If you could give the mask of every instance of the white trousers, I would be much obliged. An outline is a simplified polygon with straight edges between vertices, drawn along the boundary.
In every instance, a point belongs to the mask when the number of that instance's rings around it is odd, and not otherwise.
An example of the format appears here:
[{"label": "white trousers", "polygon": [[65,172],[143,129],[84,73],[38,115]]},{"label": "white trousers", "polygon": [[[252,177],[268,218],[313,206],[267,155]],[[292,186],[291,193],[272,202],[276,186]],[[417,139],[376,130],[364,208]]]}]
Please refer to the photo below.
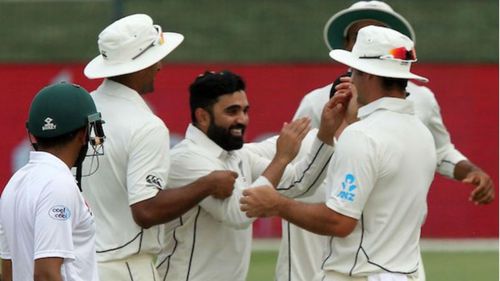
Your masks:
[{"label": "white trousers", "polygon": [[[354,277],[346,275],[333,271],[325,271],[323,280],[326,281],[368,281],[368,277]],[[411,276],[407,276],[407,281],[419,281],[419,279],[415,277]]]},{"label": "white trousers", "polygon": [[154,264],[154,259],[152,255],[147,255],[144,254],[140,255],[135,255],[125,259],[106,262],[98,262],[98,270],[100,281],[159,281],[160,279]]}]

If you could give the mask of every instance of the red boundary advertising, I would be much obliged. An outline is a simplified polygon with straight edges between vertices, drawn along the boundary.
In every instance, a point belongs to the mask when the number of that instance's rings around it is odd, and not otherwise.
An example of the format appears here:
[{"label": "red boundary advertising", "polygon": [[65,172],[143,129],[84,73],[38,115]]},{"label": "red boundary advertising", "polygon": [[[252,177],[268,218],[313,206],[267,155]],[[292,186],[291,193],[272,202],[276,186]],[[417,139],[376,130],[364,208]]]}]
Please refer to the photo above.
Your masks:
[{"label": "red boundary advertising", "polygon": [[[247,84],[247,93],[251,107],[250,112],[250,125],[247,131],[247,141],[254,141],[278,132],[283,122],[291,118],[304,94],[313,89],[330,83],[344,69],[340,65],[328,64],[172,64],[166,63],[158,75],[155,85],[156,92],[145,97],[153,109],[166,123],[174,141],[181,138],[190,119],[188,101],[188,87],[195,77],[206,70],[231,70],[243,76]],[[499,154],[498,131],[498,99],[499,95],[498,80],[498,65],[442,64],[423,64],[414,66],[414,72],[430,78],[428,85],[433,91],[440,104],[443,118],[457,148],[491,175],[495,183],[498,195],[498,158]],[[26,160],[27,138],[25,123],[31,99],[40,88],[55,81],[68,80],[81,85],[91,91],[98,86],[100,80],[89,80],[82,75],[84,64],[2,64],[0,68],[0,74],[3,86],[0,102],[2,106],[2,144],[0,148],[0,190],[4,187],[13,171]],[[488,206],[477,206],[467,201],[471,187],[436,175],[428,197],[429,212],[422,234],[425,238],[489,238],[498,237],[498,199]],[[254,233],[255,237],[275,237],[280,235],[280,219],[257,220]]]}]

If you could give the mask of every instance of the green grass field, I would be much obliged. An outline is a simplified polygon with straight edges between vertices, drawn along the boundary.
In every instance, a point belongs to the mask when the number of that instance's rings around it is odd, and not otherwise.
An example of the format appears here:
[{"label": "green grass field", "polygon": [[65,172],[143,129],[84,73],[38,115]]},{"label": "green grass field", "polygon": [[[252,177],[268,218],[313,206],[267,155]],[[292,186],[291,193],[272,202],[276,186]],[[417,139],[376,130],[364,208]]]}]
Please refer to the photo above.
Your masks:
[{"label": "green grass field", "polygon": [[[427,277],[426,281],[499,281],[499,254],[497,251],[487,252],[473,252],[423,252],[423,259]],[[252,253],[251,264],[247,281],[270,281],[274,280],[274,268],[277,255],[277,251],[255,251]]]},{"label": "green grass field", "polygon": [[[238,0],[122,0],[121,14],[144,13],[150,14],[165,30],[179,32],[187,36],[182,46],[167,58],[171,62],[236,62],[240,63],[259,62],[326,62],[330,60],[323,39],[323,28],[328,19],[336,12],[349,6],[353,1],[310,0],[254,0],[250,1]],[[0,1],[1,37],[5,39],[0,46],[0,62],[58,62],[87,61],[98,53],[96,40],[99,32],[115,18],[114,0],[12,0]],[[498,63],[499,16],[497,0],[421,0],[417,1],[391,0],[390,5],[412,23],[417,36],[417,53],[421,62],[483,62]]]}]

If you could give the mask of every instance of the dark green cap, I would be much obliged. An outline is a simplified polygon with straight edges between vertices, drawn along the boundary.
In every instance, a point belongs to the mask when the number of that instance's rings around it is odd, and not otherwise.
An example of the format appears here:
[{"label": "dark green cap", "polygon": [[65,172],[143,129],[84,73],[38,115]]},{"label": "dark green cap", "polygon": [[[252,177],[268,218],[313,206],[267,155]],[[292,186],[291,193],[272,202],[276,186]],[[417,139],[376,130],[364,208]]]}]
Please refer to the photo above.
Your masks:
[{"label": "dark green cap", "polygon": [[415,44],[415,34],[413,29],[409,22],[402,16],[393,10],[387,3],[380,1],[358,1],[348,8],[340,11],[332,16],[325,25],[324,30],[324,39],[326,44],[330,50],[335,49],[344,49],[344,38],[349,27],[356,22],[364,20],[375,20],[382,23],[388,27],[397,31],[409,37]]},{"label": "dark green cap", "polygon": [[35,137],[50,138],[63,135],[84,127],[88,124],[90,119],[100,119],[100,115],[97,111],[96,107],[90,95],[85,89],[78,85],[66,83],[57,83],[44,88],[36,94],[31,104],[28,121],[26,125],[29,132]]}]

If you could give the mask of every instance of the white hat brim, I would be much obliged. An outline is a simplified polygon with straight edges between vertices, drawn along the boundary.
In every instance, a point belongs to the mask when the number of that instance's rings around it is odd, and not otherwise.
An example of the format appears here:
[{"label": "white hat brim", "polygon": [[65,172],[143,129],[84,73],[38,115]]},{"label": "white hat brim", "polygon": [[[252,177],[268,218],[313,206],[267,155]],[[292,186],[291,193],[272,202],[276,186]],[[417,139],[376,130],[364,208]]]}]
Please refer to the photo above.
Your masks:
[{"label": "white hat brim", "polygon": [[132,73],[147,68],[161,60],[181,44],[184,39],[182,34],[170,32],[163,32],[164,43],[160,45],[156,45],[146,51],[135,59],[125,62],[117,64],[113,64],[108,61],[100,54],[87,64],[84,70],[85,76],[91,79],[112,77]]},{"label": "white hat brim", "polygon": [[330,51],[329,55],[333,59],[352,68],[374,75],[379,76],[392,78],[409,79],[413,79],[418,80],[424,82],[428,82],[428,79],[410,72],[408,67],[401,66],[394,62],[394,61],[378,59],[361,59],[357,57],[348,51],[338,49]]}]

